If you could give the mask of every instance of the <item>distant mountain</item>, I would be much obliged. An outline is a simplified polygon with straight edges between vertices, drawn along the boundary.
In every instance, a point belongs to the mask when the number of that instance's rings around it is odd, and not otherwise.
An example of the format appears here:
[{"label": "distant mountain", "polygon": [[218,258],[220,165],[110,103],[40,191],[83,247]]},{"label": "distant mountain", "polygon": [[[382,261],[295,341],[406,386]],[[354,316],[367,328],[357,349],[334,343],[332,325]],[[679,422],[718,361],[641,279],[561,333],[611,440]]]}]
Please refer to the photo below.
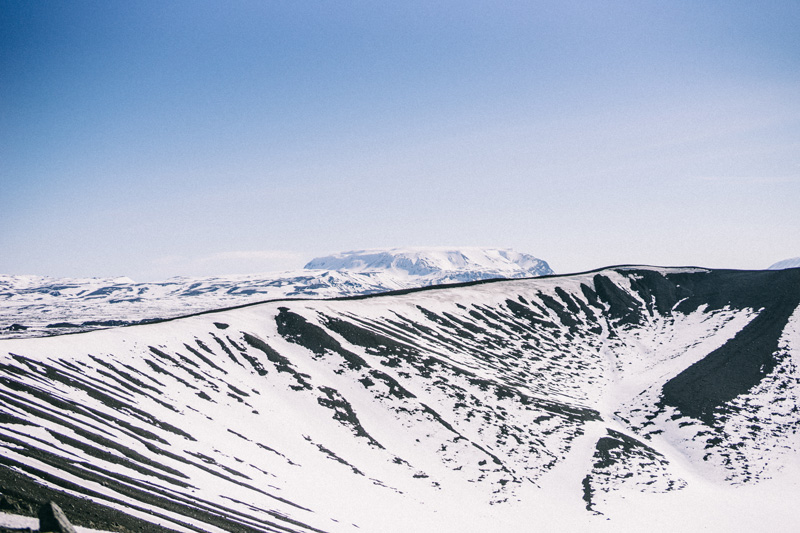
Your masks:
[{"label": "distant mountain", "polygon": [[497,278],[516,278],[549,275],[555,274],[546,262],[530,255],[501,249],[471,248],[401,249],[353,251],[314,259],[305,265],[306,269],[330,270],[356,272],[389,272],[399,277],[417,277],[426,279],[427,284],[436,284],[432,281],[445,282],[458,282]]},{"label": "distant mountain", "polygon": [[75,523],[119,531],[253,532],[562,531],[783,531],[800,522],[798,470],[800,455],[800,270],[730,271],[689,268],[619,267],[576,275],[487,282],[346,299],[276,301],[134,327],[41,338],[0,340],[0,492],[20,503],[55,500]]},{"label": "distant mountain", "polygon": [[137,283],[128,278],[64,279],[35,276],[0,276],[0,337],[13,338],[82,331],[174,317],[198,312],[280,298],[310,297],[314,298],[359,295],[449,283],[473,281],[494,278],[516,278],[553,274],[546,262],[529,255],[506,250],[466,248],[462,249],[394,250],[346,253],[312,260],[303,270],[243,276],[223,276],[199,278],[173,278],[163,282]]},{"label": "distant mountain", "polygon": [[800,268],[800,257],[795,257],[797,258],[793,258],[780,261],[772,265],[767,269],[771,270],[776,270],[792,268]]}]

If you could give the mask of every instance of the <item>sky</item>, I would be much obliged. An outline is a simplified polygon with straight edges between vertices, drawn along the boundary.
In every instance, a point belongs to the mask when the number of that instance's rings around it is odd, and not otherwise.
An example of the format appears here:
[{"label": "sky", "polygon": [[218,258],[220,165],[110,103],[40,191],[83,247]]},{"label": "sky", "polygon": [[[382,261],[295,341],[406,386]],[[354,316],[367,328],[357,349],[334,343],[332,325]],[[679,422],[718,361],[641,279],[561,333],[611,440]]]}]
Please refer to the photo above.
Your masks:
[{"label": "sky", "polygon": [[760,269],[800,253],[800,3],[795,0],[580,1],[224,1],[0,1],[0,274],[33,274],[60,277],[128,276],[139,282],[181,275],[245,274],[301,267],[310,258],[340,251],[389,247],[474,246],[509,248],[541,257],[559,274],[621,264]]}]

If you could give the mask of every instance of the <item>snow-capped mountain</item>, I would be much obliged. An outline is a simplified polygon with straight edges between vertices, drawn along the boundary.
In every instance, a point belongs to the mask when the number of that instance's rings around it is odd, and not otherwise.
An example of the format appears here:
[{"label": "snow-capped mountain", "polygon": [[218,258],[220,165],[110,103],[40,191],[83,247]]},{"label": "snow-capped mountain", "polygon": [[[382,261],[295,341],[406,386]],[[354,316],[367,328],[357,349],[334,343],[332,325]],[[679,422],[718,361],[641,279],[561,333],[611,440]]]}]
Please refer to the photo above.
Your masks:
[{"label": "snow-capped mountain", "polygon": [[691,268],[619,267],[577,275],[486,282],[345,299],[276,301],[139,326],[52,337],[0,340],[0,489],[19,498],[54,498],[76,523],[121,524],[131,531],[155,531],[153,523],[179,531],[235,532],[549,531],[786,530],[800,522],[795,500],[800,494],[800,270],[720,271]]},{"label": "snow-capped mountain", "polygon": [[800,268],[800,257],[793,258],[780,261],[772,265],[767,269],[771,270],[775,270],[793,268]]},{"label": "snow-capped mountain", "polygon": [[278,298],[295,297],[330,297],[366,294],[433,285],[504,277],[515,278],[553,274],[546,262],[529,255],[506,250],[468,248],[463,250],[400,250],[355,252],[311,260],[304,270],[255,275],[196,278],[177,278],[155,283],[136,283],[128,278],[96,279],[59,279],[36,276],[0,276],[0,338],[26,337],[79,331],[165,318]]},{"label": "snow-capped mountain", "polygon": [[388,250],[369,250],[348,252],[317,258],[306,264],[305,269],[346,271],[353,272],[391,272],[398,277],[417,277],[425,279],[429,284],[458,282],[475,281],[481,279],[531,277],[555,274],[546,262],[533,256],[508,250],[479,248],[433,248],[416,249],[410,248],[400,248]]}]

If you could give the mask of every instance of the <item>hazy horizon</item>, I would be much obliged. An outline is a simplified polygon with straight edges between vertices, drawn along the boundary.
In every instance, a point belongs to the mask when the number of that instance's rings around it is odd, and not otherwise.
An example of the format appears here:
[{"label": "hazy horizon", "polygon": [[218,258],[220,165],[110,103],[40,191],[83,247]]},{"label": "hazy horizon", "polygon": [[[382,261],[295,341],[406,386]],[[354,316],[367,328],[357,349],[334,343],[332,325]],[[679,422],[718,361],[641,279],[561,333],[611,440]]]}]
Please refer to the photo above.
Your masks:
[{"label": "hazy horizon", "polygon": [[509,248],[541,258],[560,274],[620,264],[760,269],[800,253],[800,31],[800,5],[796,2],[531,2],[351,3],[343,4],[235,2],[101,2],[40,3],[0,0],[0,177],[0,273],[77,277],[127,276],[140,282],[182,275],[244,274],[298,268],[313,257],[349,250],[398,247],[469,246]]}]

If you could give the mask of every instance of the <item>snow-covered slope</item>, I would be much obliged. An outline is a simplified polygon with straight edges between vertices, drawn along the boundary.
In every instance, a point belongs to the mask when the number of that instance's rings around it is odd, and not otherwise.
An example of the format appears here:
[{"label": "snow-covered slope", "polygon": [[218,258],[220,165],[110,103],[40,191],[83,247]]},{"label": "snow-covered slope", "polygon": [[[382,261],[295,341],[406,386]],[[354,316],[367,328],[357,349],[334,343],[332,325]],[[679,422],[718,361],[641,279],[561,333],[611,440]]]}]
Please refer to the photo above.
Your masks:
[{"label": "snow-covered slope", "polygon": [[374,293],[440,284],[495,278],[516,278],[552,274],[546,263],[529,255],[506,250],[469,248],[463,250],[431,250],[370,252],[366,255],[342,254],[348,260],[314,259],[301,271],[276,272],[260,275],[195,278],[177,278],[155,283],[136,283],[127,278],[97,279],[60,279],[37,276],[0,276],[0,338],[17,338],[79,331],[184,315],[197,312],[285,297],[332,297]]},{"label": "snow-covered slope", "polygon": [[501,531],[670,530],[747,531],[800,524],[796,507],[800,416],[800,271],[730,271],[621,267],[579,275],[493,282],[342,300],[287,300],[204,314],[155,324],[54,337],[0,340],[0,490],[50,491],[78,516],[99,516],[106,506],[148,523],[159,523],[180,531]]},{"label": "snow-covered slope", "polygon": [[800,257],[793,258],[780,261],[774,264],[769,267],[770,270],[775,270],[793,268],[800,268]]}]

